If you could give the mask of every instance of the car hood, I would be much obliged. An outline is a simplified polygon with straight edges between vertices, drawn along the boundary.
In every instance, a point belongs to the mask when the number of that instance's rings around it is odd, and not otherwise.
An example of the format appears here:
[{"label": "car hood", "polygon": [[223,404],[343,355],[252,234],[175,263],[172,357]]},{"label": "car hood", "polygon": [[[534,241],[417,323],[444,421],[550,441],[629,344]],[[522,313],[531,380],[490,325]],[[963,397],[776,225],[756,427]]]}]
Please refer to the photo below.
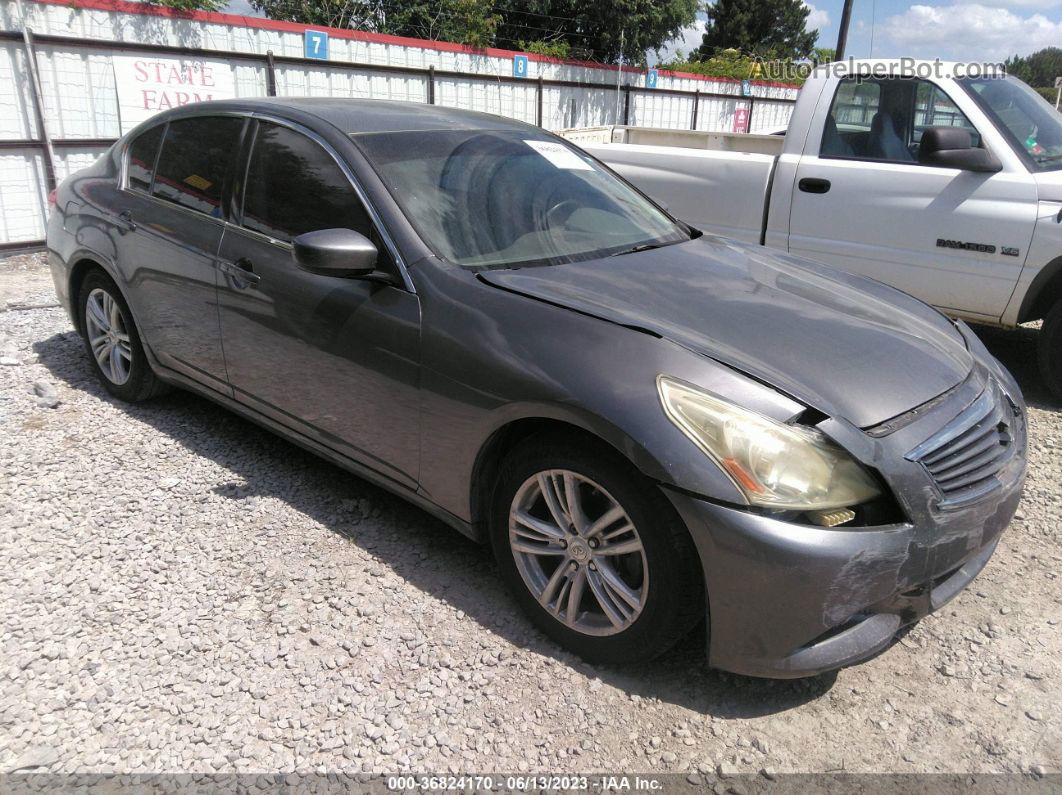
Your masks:
[{"label": "car hood", "polygon": [[926,402],[961,382],[969,374],[973,360],[956,328],[938,312],[907,295],[879,283],[756,246],[709,236],[650,251],[562,265],[481,271],[478,278],[492,286],[656,334],[770,384],[802,402],[832,416],[840,416],[861,427],[873,426]]}]

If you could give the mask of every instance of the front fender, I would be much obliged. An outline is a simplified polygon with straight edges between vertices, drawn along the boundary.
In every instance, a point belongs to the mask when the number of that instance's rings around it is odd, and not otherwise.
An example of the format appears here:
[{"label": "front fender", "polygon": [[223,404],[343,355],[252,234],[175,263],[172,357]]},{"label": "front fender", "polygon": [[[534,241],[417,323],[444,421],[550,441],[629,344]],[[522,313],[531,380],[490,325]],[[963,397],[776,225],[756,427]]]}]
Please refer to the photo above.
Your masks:
[{"label": "front fender", "polygon": [[491,438],[509,423],[530,419],[552,420],[581,428],[617,449],[651,480],[726,503],[743,505],[746,501],[728,476],[667,418],[657,394],[656,376],[664,373],[701,386],[736,403],[784,421],[804,409],[799,403],[714,361],[661,337],[483,284],[467,273],[419,268],[416,277],[423,310],[423,344],[421,488],[430,499],[466,521],[473,518],[472,498],[478,458]]}]

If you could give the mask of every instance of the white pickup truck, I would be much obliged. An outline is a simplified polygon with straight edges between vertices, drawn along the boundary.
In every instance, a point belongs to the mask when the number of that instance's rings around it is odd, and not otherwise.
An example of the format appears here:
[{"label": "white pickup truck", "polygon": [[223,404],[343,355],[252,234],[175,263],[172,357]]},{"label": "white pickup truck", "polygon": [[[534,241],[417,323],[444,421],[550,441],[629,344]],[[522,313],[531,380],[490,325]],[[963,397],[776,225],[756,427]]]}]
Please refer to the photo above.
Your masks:
[{"label": "white pickup truck", "polygon": [[566,131],[563,135],[598,157],[692,225],[711,233],[785,250],[894,285],[954,316],[1007,327],[1043,318],[1039,347],[1041,371],[1053,394],[1062,399],[1062,114],[1015,77],[906,77],[900,61],[857,61],[816,68],[801,89],[785,136],[741,135],[616,127]]}]

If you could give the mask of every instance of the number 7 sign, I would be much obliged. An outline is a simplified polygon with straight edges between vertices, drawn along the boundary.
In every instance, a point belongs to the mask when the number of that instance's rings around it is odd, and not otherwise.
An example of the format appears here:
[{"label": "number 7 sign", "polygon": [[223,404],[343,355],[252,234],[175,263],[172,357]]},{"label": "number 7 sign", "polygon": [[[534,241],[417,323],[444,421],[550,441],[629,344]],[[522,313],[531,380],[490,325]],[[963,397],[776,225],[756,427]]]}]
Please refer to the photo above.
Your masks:
[{"label": "number 7 sign", "polygon": [[328,58],[328,44],[329,40],[328,33],[320,31],[306,30],[304,38],[305,52],[305,58],[327,60]]}]

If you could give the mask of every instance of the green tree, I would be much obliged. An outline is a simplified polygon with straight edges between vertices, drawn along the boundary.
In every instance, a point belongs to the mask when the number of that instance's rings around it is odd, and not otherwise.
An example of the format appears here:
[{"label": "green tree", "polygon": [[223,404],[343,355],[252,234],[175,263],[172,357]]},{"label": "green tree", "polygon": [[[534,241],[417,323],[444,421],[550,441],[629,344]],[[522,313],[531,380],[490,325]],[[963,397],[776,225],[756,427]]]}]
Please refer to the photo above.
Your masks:
[{"label": "green tree", "polygon": [[503,15],[497,31],[496,45],[521,50],[521,42],[538,40],[548,45],[566,44],[571,57],[608,63],[622,62],[643,65],[648,51],[657,50],[694,22],[701,0],[547,0],[494,0]]},{"label": "green tree", "polygon": [[1007,71],[1035,88],[1049,88],[1054,86],[1055,78],[1062,76],[1062,48],[1056,47],[1048,47],[1025,57],[1013,56],[1004,63]]},{"label": "green tree", "polygon": [[806,31],[806,22],[811,9],[801,0],[719,0],[713,5],[707,6],[707,29],[698,52],[700,58],[711,58],[717,51],[730,48],[737,49],[746,54],[767,58],[804,59],[811,55],[818,37],[818,30]]},{"label": "green tree", "polygon": [[273,19],[464,43],[476,47],[493,46],[614,63],[619,60],[635,64],[644,64],[646,51],[656,50],[694,21],[701,0],[478,0],[251,0],[254,6]]},{"label": "green tree", "polygon": [[437,41],[451,41],[479,48],[492,46],[501,17],[495,10],[495,0],[321,0],[251,0],[253,6],[272,19],[398,35]]}]

